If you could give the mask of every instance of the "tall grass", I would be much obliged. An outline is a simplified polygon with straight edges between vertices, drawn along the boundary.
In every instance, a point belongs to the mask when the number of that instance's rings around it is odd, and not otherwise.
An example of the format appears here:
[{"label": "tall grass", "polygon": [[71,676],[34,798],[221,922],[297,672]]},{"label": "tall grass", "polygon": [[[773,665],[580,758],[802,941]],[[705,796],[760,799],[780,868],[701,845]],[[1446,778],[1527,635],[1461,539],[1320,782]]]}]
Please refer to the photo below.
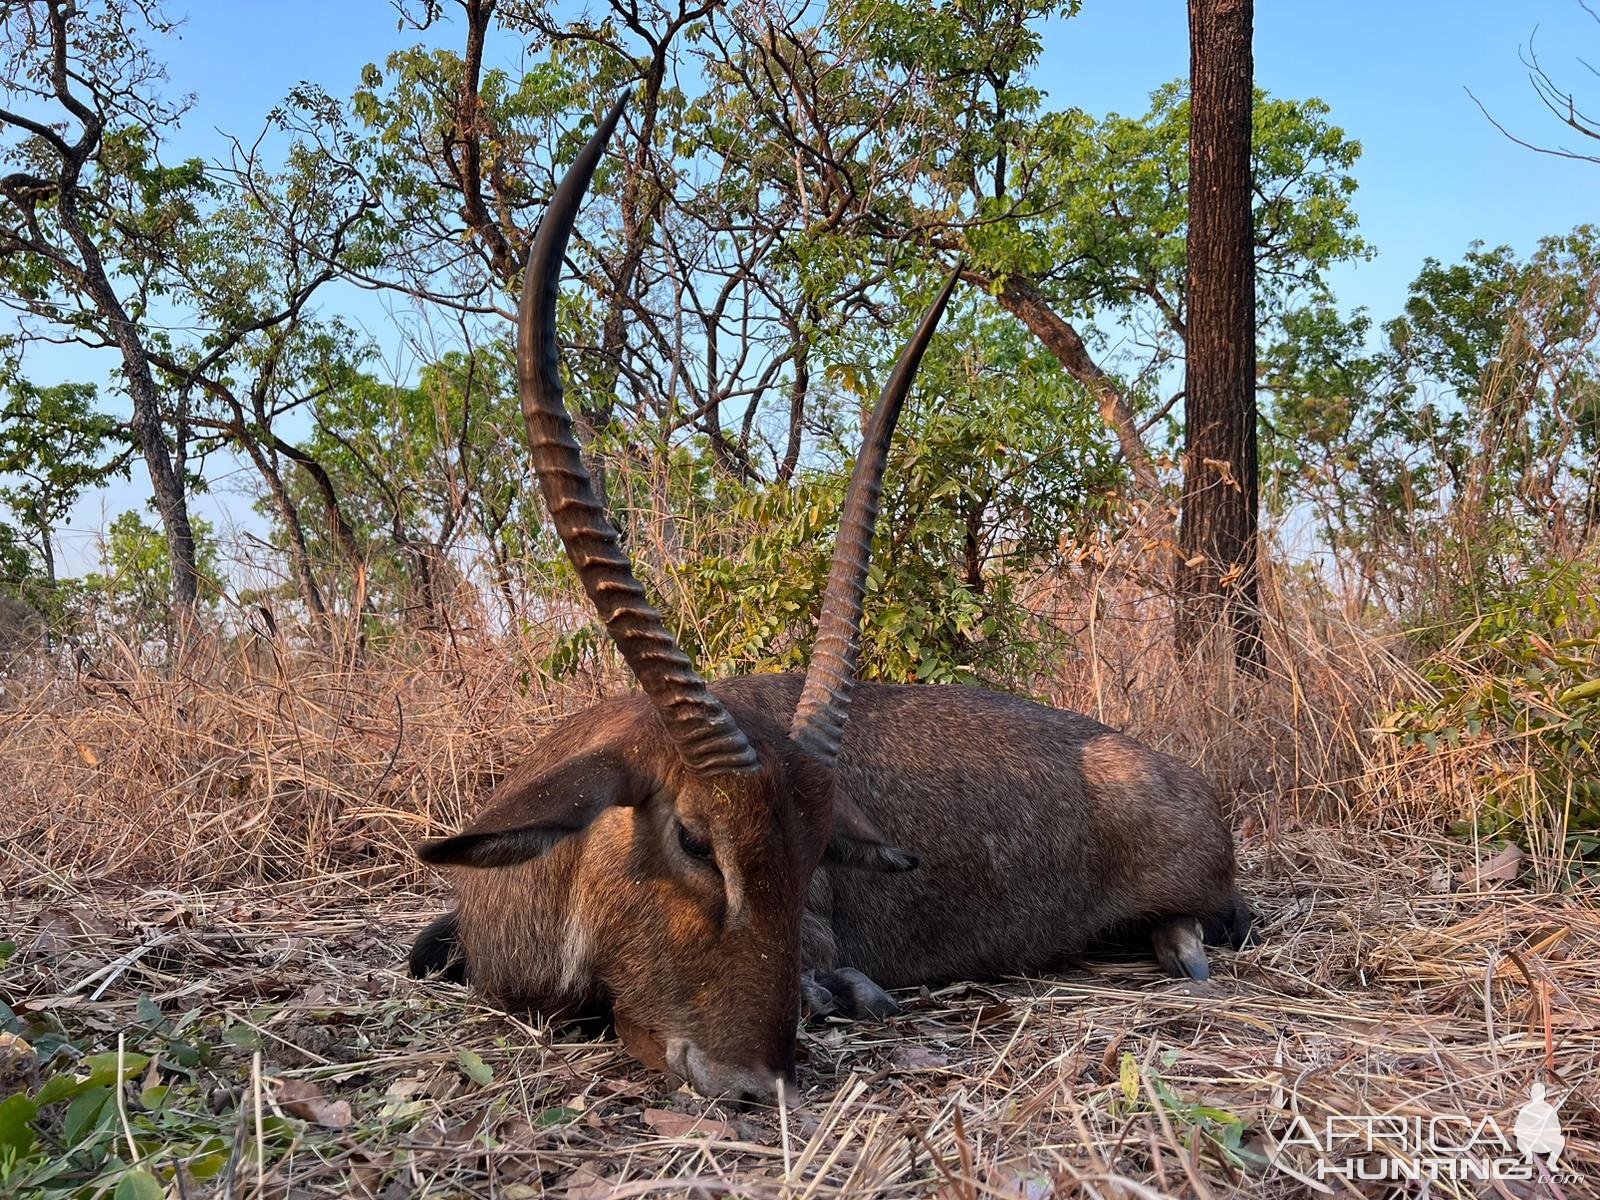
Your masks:
[{"label": "tall grass", "polygon": [[[561,640],[560,629],[505,635],[481,619],[456,629],[318,651],[289,629],[197,636],[172,666],[152,666],[114,637],[92,658],[60,652],[15,667],[0,705],[0,756],[9,810],[5,872],[14,886],[30,878],[107,876],[168,886],[341,877],[370,882],[415,878],[410,845],[457,823],[494,781],[557,719],[628,683],[609,651],[583,660],[593,667],[556,678],[545,669]],[[1200,767],[1224,788],[1246,830],[1276,831],[1313,823],[1445,829],[1471,821],[1505,747],[1484,736],[1435,750],[1403,743],[1388,727],[1389,713],[1438,700],[1401,634],[1358,626],[1303,575],[1279,570],[1264,580],[1269,666],[1264,678],[1243,677],[1205,662],[1179,662],[1172,647],[1169,605],[1158,590],[1070,566],[1030,581],[1026,601],[1053,636],[1052,669],[1017,686],[1057,705],[1083,711]],[[1548,827],[1533,842],[1559,848],[1562,831]]]}]

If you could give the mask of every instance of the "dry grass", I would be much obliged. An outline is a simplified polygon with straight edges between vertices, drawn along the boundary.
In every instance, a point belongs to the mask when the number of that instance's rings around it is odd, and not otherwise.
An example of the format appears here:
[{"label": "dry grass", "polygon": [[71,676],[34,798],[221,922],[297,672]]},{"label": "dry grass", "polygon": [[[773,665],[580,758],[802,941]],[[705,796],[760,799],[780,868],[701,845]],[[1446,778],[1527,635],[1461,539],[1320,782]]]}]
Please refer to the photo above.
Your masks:
[{"label": "dry grass", "polygon": [[[1385,706],[1421,686],[1385,644],[1306,604],[1278,603],[1271,680],[1250,689],[1175,670],[1147,597],[1084,605],[1074,583],[1055,581],[1036,597],[1079,652],[1038,689],[1202,764],[1237,797],[1244,880],[1266,923],[1259,947],[1216,956],[1210,985],[1173,984],[1144,962],[1095,961],[1058,977],[956,986],[911,998],[893,1026],[811,1025],[803,1035],[803,1106],[785,1119],[710,1105],[631,1063],[607,1035],[552,1028],[488,1009],[457,988],[405,979],[400,947],[444,901],[438,882],[407,861],[408,844],[451,823],[556,714],[578,707],[601,683],[530,684],[524,648],[459,637],[424,652],[375,654],[358,670],[248,647],[202,649],[173,678],[116,660],[98,663],[99,677],[41,674],[0,709],[0,750],[13,822],[3,841],[1,935],[18,943],[0,990],[32,1032],[54,1029],[81,1051],[159,1051],[142,1080],[182,1082],[195,1107],[165,1140],[144,1138],[139,1087],[128,1089],[123,1127],[175,1196],[655,1196],[1301,1196],[1317,1158],[1302,1146],[1265,1165],[1298,1113],[1320,1132],[1326,1116],[1494,1117],[1507,1132],[1536,1078],[1558,1097],[1567,1146],[1556,1179],[1433,1185],[1431,1195],[1600,1195],[1600,916],[1593,893],[1550,891],[1562,864],[1537,860],[1479,874],[1497,848],[1444,840],[1439,831],[1471,811],[1475,764],[1461,754],[1419,758],[1368,732]],[[172,1174],[212,1128],[231,1150],[209,1183]],[[1385,1194],[1330,1179],[1335,1194]]]}]

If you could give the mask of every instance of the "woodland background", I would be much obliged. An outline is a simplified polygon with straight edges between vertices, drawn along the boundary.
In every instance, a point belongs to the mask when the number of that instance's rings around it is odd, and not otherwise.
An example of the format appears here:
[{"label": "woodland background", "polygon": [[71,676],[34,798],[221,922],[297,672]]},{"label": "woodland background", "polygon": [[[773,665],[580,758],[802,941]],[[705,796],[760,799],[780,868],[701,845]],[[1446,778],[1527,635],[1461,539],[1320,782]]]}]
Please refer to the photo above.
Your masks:
[{"label": "woodland background", "polygon": [[[134,886],[202,895],[314,880],[331,895],[395,896],[427,883],[406,847],[452,824],[555,716],[627,684],[548,528],[524,455],[510,332],[521,263],[546,198],[610,97],[634,95],[575,233],[561,309],[570,407],[629,551],[694,661],[710,675],[804,667],[861,418],[910,327],[954,263],[964,275],[896,437],[866,609],[864,674],[897,681],[983,683],[1086,711],[1203,767],[1230,795],[1247,855],[1334,844],[1448,885],[1458,854],[1566,904],[1600,881],[1600,228],[1552,229],[1529,254],[1482,243],[1422,264],[1396,312],[1348,312],[1331,292],[1329,270],[1372,253],[1357,222],[1361,146],[1317,98],[1256,92],[1252,120],[1258,478],[1185,453],[1190,115],[1187,79],[1159,88],[1138,116],[1095,116],[1042,89],[1039,23],[1073,13],[1077,0],[843,0],[828,4],[614,2],[575,12],[525,0],[400,0],[398,20],[431,40],[360,68],[358,86],[306,83],[208,159],[170,160],[164,144],[195,103],[161,65],[172,19],[147,1],[0,3],[0,303],[0,742],[10,809],[5,874],[13,895],[44,900]],[[75,503],[132,471],[149,477],[156,500],[105,525],[91,571],[63,571],[55,548]],[[1185,543],[1186,497],[1197,488],[1248,496],[1259,558],[1219,564]],[[1595,162],[1599,130],[1565,79],[1529,58],[1529,81],[1551,108],[1545,148]],[[193,498],[243,465],[262,534],[225,535],[188,511]],[[63,347],[110,348],[118,369],[67,383],[35,383],[29,364]],[[391,304],[406,344],[402,363],[340,310],[358,290]],[[1196,594],[1215,598],[1240,634],[1186,626]]]},{"label": "woodland background", "polygon": [[[508,329],[524,251],[546,195],[608,96],[637,93],[581,220],[562,315],[578,429],[632,550],[695,659],[714,673],[804,666],[837,510],[863,413],[909,324],[954,261],[966,278],[897,440],[865,631],[867,674],[897,680],[984,682],[1029,692],[1068,669],[1097,676],[1097,712],[1168,681],[1205,691],[1229,672],[1162,648],[1196,574],[1254,613],[1307,624],[1283,649],[1344,637],[1394,659],[1359,701],[1351,745],[1482,758],[1475,817],[1500,828],[1532,823],[1585,859],[1600,800],[1578,762],[1595,730],[1593,569],[1600,510],[1600,233],[1554,230],[1527,256],[1484,244],[1421,266],[1398,313],[1341,312],[1326,280],[1330,266],[1369,255],[1355,207],[1361,148],[1319,100],[1257,93],[1253,135],[1259,465],[1184,456],[1189,108],[1183,79],[1157,90],[1141,117],[1101,117],[1048,105],[1033,74],[1041,20],[1074,4],[615,7],[577,17],[539,4],[400,4],[401,22],[451,41],[366,66],[348,96],[303,83],[246,139],[225,139],[215,160],[165,161],[162,141],[193,104],[160,64],[169,18],[147,4],[92,5],[62,24],[62,88],[52,80],[56,4],[8,4],[2,270],[14,326],[4,339],[0,572],[16,686],[178,667],[197,646],[238,664],[268,650],[283,671],[462,670],[463,641],[514,666],[518,690],[534,692],[613,669],[548,530],[522,448]],[[1251,562],[1210,562],[1186,540],[1178,493],[1258,491],[1265,541],[1258,605]],[[81,495],[133,470],[150,475],[155,501],[108,522],[93,571],[63,577],[53,546]],[[187,511],[216,465],[246,468],[269,535],[226,540]],[[352,283],[402,305],[411,368],[398,375],[335,302]],[[42,343],[115,349],[112,378],[37,386],[28,353]],[[1095,627],[1111,616],[1141,624],[1139,655],[1112,667]],[[1295,785],[1340,795],[1351,770],[1317,766]],[[1531,58],[1532,82],[1562,117],[1569,94]],[[506,43],[530,47],[520,77],[492,63]],[[1267,661],[1268,693],[1295,682],[1285,660]],[[105,391],[132,405],[132,420],[108,414]]]}]

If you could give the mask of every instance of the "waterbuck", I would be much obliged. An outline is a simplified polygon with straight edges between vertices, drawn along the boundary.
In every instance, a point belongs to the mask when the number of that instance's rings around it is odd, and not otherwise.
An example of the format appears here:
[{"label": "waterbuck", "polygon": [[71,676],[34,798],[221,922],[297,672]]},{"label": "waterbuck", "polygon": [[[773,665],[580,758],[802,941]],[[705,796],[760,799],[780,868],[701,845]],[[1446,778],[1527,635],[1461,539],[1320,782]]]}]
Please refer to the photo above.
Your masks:
[{"label": "waterbuck", "polygon": [[1193,769],[1086,717],[974,687],[854,684],[859,625],[885,461],[896,418],[957,278],[952,274],[902,354],[871,417],[847,493],[810,671],[739,678],[707,686],[645,598],[583,466],[562,397],[555,323],[558,280],[575,214],[622,109],[621,101],[606,116],[554,195],[530,251],[518,324],[519,383],[534,464],[557,534],[643,694],[607,701],[565,720],[491,794],[483,811],[460,834],[420,846],[423,860],[452,868],[458,905],[421,934],[411,954],[414,974],[453,971],[502,1004],[553,1012],[607,1006],[631,1051],[711,1096],[769,1100],[792,1076],[801,999],[815,1012],[884,1016],[895,1004],[881,989],[1050,969],[1105,938],[1147,937],[1169,973],[1206,977],[1202,936],[1239,941],[1249,918],[1235,891],[1233,843],[1213,789]]}]

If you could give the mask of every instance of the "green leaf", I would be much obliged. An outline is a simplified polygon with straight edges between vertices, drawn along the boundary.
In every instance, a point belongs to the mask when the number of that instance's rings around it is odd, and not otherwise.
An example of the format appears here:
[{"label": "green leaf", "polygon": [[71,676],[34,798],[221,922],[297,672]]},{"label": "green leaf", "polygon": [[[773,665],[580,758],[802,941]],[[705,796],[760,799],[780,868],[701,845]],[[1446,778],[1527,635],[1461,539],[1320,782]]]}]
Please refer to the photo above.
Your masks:
[{"label": "green leaf", "polygon": [[38,1114],[38,1105],[25,1095],[18,1093],[0,1101],[0,1158],[10,1157],[17,1160],[26,1157],[32,1150],[38,1138],[31,1124]]},{"label": "green leaf", "polygon": [[79,1080],[68,1072],[51,1076],[39,1089],[35,1097],[36,1102],[42,1107],[78,1095],[90,1086],[89,1079]]},{"label": "green leaf", "polygon": [[253,1027],[243,1024],[234,1024],[227,1027],[223,1032],[223,1039],[230,1044],[244,1050],[251,1051],[261,1049],[262,1043],[260,1035]]},{"label": "green leaf", "polygon": [[132,1052],[125,1052],[120,1055],[114,1051],[87,1056],[82,1062],[90,1071],[90,1082],[98,1084],[126,1081],[144,1070],[148,1065],[150,1059],[148,1055]]},{"label": "green leaf", "polygon": [[114,1200],[165,1200],[165,1189],[155,1176],[141,1168],[134,1168],[125,1174],[113,1193]]},{"label": "green leaf", "polygon": [[185,1165],[188,1172],[196,1181],[203,1182],[213,1178],[223,1170],[229,1159],[229,1153],[225,1143],[218,1139],[210,1139],[206,1144],[209,1148],[187,1160]]},{"label": "green leaf", "polygon": [[103,1086],[92,1087],[78,1095],[69,1107],[64,1121],[63,1133],[68,1145],[77,1145],[87,1140],[94,1130],[96,1123],[107,1109],[107,1102],[111,1096],[111,1088]]},{"label": "green leaf", "polygon": [[458,1052],[457,1061],[462,1072],[472,1081],[481,1087],[488,1086],[494,1080],[494,1072],[482,1059],[479,1055],[468,1049],[463,1049]]},{"label": "green leaf", "polygon": [[1590,680],[1569,688],[1562,692],[1559,698],[1560,702],[1565,704],[1587,699],[1600,697],[1600,678]]},{"label": "green leaf", "polygon": [[162,1030],[169,1024],[160,1006],[147,994],[141,994],[138,1001],[136,1012],[138,1022],[152,1032]]}]

